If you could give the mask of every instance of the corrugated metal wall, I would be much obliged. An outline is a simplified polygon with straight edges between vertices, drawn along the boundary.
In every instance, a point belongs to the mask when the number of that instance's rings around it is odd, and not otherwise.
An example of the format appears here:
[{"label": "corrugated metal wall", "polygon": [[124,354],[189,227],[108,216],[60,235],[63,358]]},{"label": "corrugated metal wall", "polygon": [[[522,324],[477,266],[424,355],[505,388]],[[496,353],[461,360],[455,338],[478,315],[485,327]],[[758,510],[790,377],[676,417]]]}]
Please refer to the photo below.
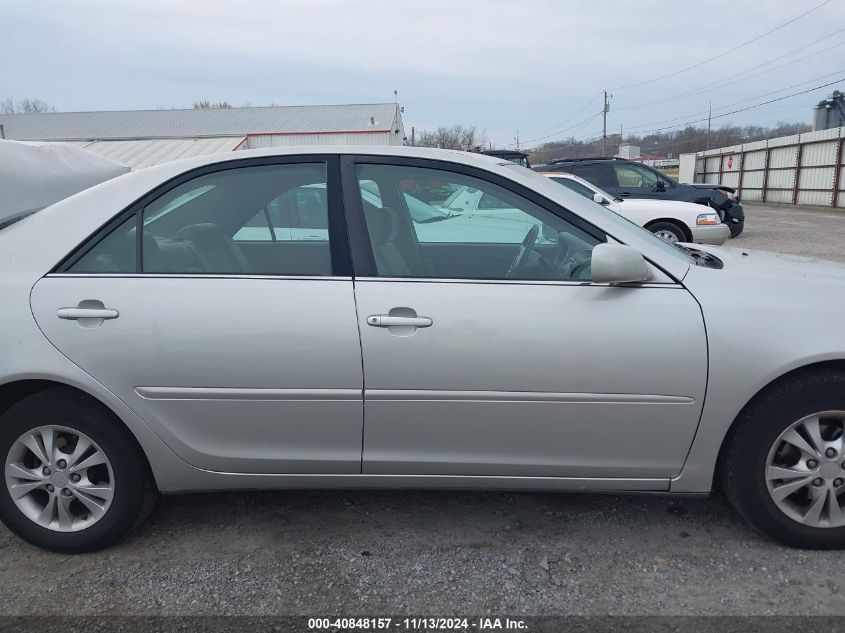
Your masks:
[{"label": "corrugated metal wall", "polygon": [[845,207],[845,127],[840,127],[705,151],[696,154],[694,182],[721,183],[738,189],[740,199],[749,202],[755,201]]},{"label": "corrugated metal wall", "polygon": [[251,134],[247,136],[247,140],[244,149],[250,149],[276,147],[283,147],[299,145],[403,145],[403,140],[400,134],[394,134],[389,131],[373,132],[324,133],[312,134]]}]

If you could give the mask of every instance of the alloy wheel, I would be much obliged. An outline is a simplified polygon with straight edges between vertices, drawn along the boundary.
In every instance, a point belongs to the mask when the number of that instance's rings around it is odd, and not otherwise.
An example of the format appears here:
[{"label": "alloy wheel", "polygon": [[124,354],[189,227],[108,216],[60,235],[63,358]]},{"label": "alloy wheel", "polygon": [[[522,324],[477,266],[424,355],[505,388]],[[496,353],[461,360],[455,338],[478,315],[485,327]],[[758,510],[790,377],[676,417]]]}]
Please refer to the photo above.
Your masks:
[{"label": "alloy wheel", "polygon": [[769,452],[765,468],[765,478],[769,494],[776,505],[782,512],[794,520],[810,527],[829,528],[845,526],[845,450],[845,411],[827,411],[807,416],[793,423],[778,436]]},{"label": "alloy wheel", "polygon": [[104,451],[87,435],[67,427],[46,424],[28,431],[16,440],[8,452],[5,465],[5,479],[8,493],[20,511],[39,526],[53,531],[72,532],[88,528],[99,521],[107,512],[114,496],[114,476],[111,465]]}]

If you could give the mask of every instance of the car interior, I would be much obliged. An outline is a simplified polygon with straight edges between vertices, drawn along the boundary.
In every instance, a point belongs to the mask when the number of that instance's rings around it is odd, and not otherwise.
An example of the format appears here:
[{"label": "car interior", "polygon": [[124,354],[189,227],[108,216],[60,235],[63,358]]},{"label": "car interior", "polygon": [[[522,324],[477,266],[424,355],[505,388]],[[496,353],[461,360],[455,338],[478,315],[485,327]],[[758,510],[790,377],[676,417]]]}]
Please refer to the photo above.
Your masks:
[{"label": "car interior", "polygon": [[[325,186],[325,169],[323,165],[297,164],[246,168],[213,173],[185,183],[151,203],[143,211],[143,273],[215,274],[332,275],[328,236],[328,212],[325,196],[303,194],[302,187],[316,183]],[[136,222],[134,215],[73,265],[71,271],[105,273],[135,272]],[[313,229],[315,224],[323,228],[298,234],[297,229]],[[241,231],[248,226],[253,232]]]},{"label": "car interior", "polygon": [[[522,218],[519,227],[526,223],[533,228],[524,234],[515,235],[508,225],[514,223],[494,211],[487,216],[481,209],[473,216],[487,223],[487,229],[498,224],[502,227],[498,237],[484,241],[472,241],[474,224],[461,224],[461,215],[436,223],[444,232],[453,227],[466,237],[463,241],[447,240],[438,241],[422,239],[413,221],[401,183],[406,186],[410,179],[425,188],[430,181],[444,181],[442,172],[390,166],[363,166],[359,171],[359,179],[372,181],[377,186],[383,206],[378,207],[363,199],[364,214],[379,275],[393,277],[418,277],[468,279],[513,279],[538,280],[589,279],[591,251],[597,240],[544,209],[531,204],[502,188],[470,178],[455,177],[452,187],[467,185],[483,189],[490,209],[510,209]],[[495,198],[496,204],[491,206],[489,201]]]},{"label": "car interior", "polygon": [[[200,176],[169,191],[143,209],[142,271],[146,273],[177,274],[332,275],[324,165],[292,164],[227,170]],[[487,279],[589,279],[589,260],[595,239],[553,214],[499,187],[469,178],[454,185],[484,186],[487,205],[470,216],[441,214],[433,205],[413,199],[406,192],[409,174],[421,181],[443,181],[443,172],[387,166],[363,166],[374,173],[362,179],[362,203],[378,275],[396,277]],[[109,273],[135,273],[137,221],[133,215],[74,264],[70,272]],[[418,222],[419,209],[410,209],[415,205],[430,206],[433,215]],[[441,239],[423,233],[436,225]]]}]

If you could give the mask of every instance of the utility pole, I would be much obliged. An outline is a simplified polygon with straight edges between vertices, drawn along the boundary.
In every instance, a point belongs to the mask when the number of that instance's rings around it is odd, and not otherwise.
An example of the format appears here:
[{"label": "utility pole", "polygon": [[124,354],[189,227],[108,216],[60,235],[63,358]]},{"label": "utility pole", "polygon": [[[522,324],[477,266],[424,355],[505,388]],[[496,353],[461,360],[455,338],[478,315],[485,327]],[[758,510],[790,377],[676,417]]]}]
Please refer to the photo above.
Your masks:
[{"label": "utility pole", "polygon": [[607,122],[607,114],[610,108],[607,90],[605,90],[604,93],[603,121],[602,149],[602,155],[606,157]]},{"label": "utility pole", "polygon": [[707,132],[706,141],[706,150],[709,150],[710,137],[711,129],[712,105],[712,101],[709,101],[708,120]]},{"label": "utility pole", "polygon": [[411,146],[415,146],[415,128],[416,127],[412,126],[411,141]]},{"label": "utility pole", "polygon": [[515,138],[516,150],[519,151],[520,149],[519,132],[517,128]]}]

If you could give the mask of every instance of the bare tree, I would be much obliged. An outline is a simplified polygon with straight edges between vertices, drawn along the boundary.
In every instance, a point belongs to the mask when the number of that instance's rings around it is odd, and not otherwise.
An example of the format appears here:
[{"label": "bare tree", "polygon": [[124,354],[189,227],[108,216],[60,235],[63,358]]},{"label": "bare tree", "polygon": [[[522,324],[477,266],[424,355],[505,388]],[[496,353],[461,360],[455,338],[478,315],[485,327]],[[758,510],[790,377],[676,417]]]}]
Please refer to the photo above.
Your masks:
[{"label": "bare tree", "polygon": [[[708,134],[706,128],[690,126],[683,129],[640,135],[628,134],[624,139],[618,134],[608,134],[607,147],[612,150],[609,154],[613,154],[620,143],[629,143],[639,146],[643,154],[664,157],[669,156],[676,157],[682,153],[688,153],[704,150],[707,145]],[[726,125],[710,131],[709,146],[713,148],[724,147],[810,131],[810,126],[804,123],[779,122],[773,127],[755,125],[741,126]],[[546,143],[530,151],[530,161],[535,164],[541,164],[557,158],[577,158],[601,155],[602,142],[601,136],[585,140],[572,137]]]},{"label": "bare tree", "polygon": [[11,98],[7,98],[0,103],[0,112],[7,114],[33,114],[55,112],[55,108],[47,103],[39,99],[25,98],[16,102]]},{"label": "bare tree", "polygon": [[472,150],[484,145],[486,141],[485,135],[478,132],[476,126],[466,127],[459,125],[448,127],[439,127],[433,131],[420,131],[417,136],[416,145],[424,147],[434,147],[447,149]]},{"label": "bare tree", "polygon": [[206,99],[200,100],[193,103],[193,109],[228,109],[233,107],[229,102],[225,101],[212,102],[212,101]]}]

